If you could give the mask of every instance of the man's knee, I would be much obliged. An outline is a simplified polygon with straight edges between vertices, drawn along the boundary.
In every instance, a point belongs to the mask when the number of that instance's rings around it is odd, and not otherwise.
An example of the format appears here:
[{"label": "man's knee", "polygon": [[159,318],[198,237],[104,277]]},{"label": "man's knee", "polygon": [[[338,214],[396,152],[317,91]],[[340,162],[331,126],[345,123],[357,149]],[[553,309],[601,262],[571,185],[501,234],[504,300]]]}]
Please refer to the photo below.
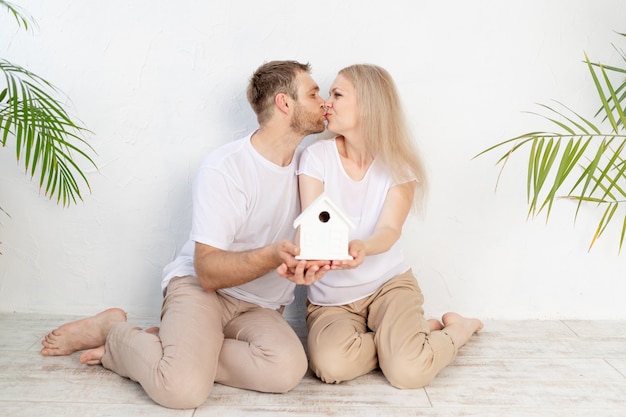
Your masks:
[{"label": "man's knee", "polygon": [[153,398],[157,403],[165,407],[173,409],[190,409],[197,408],[205,402],[209,395],[209,393],[200,393],[179,392],[175,393],[167,393],[167,395],[157,398]]},{"label": "man's knee", "polygon": [[381,370],[391,385],[400,389],[411,389],[422,388],[430,384],[436,375],[436,373],[431,369],[427,367],[418,367],[412,366],[403,361],[394,361],[393,363],[381,364]]},{"label": "man's knee", "polygon": [[308,368],[308,361],[304,349],[299,345],[284,353],[284,355],[277,364],[279,369],[279,374],[270,376],[271,381],[267,391],[274,393],[285,393],[296,387],[300,382],[304,376]]},{"label": "man's knee", "polygon": [[157,403],[165,407],[175,409],[189,409],[196,408],[204,403],[209,396],[213,386],[213,381],[206,375],[199,376],[194,378],[192,375],[181,375],[176,378],[170,378],[162,383],[161,385],[147,394]]}]

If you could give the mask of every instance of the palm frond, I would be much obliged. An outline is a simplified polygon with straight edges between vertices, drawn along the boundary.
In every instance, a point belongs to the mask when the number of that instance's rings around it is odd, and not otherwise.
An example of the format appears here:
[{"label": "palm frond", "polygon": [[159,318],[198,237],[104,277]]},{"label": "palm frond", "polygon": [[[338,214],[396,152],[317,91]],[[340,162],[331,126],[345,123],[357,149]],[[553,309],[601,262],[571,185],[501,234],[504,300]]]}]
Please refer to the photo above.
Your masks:
[{"label": "palm frond", "polygon": [[5,87],[0,94],[0,143],[5,147],[9,139],[15,139],[16,158],[23,163],[26,171],[33,177],[39,174],[39,185],[46,195],[65,206],[82,198],[79,185],[74,176],[79,176],[88,189],[89,183],[85,175],[75,160],[75,156],[79,156],[96,168],[95,163],[88,152],[95,152],[82,136],[89,131],[71,118],[60,101],[52,96],[58,92],[53,85],[30,71],[0,58],[0,72],[4,75]]},{"label": "palm frond", "polygon": [[9,2],[2,0],[0,0],[0,6],[4,6],[15,19],[19,27],[23,26],[27,30],[34,25],[34,21],[32,17],[28,15],[26,11],[15,5]]},{"label": "palm frond", "polygon": [[[612,113],[616,108],[616,103],[622,103],[626,98],[626,77],[623,76],[626,75],[626,68],[624,68],[613,66],[603,65],[599,63],[590,63],[587,59],[586,64],[596,67],[602,67],[606,70],[615,73],[619,74],[621,77],[621,83],[615,90],[617,101],[615,101],[612,96],[608,98],[608,103]],[[626,64],[626,53],[613,45],[613,47],[620,56]],[[596,113],[594,117],[598,117],[604,113],[604,107],[601,107]],[[603,121],[606,121],[607,117],[603,116]],[[626,36],[626,34],[619,33],[622,36]],[[621,124],[621,120],[619,123]]]},{"label": "palm frond", "polygon": [[[533,218],[544,211],[548,221],[554,204],[559,198],[577,201],[575,219],[583,204],[590,203],[603,207],[603,211],[590,243],[590,249],[605,232],[612,227],[620,227],[619,250],[623,247],[626,234],[626,124],[626,82],[621,78],[618,84],[611,80],[610,73],[626,74],[626,69],[592,62],[585,53],[584,61],[590,73],[601,105],[594,117],[600,119],[599,124],[583,116],[557,101],[558,107],[539,104],[543,112],[533,114],[542,118],[555,127],[555,131],[533,131],[498,143],[477,154],[475,158],[498,149],[504,149],[504,153],[497,159],[496,165],[501,165],[498,181],[506,164],[513,154],[525,150],[528,154],[526,190],[529,208],[528,215]],[[626,55],[620,51],[620,55],[626,63]]]}]

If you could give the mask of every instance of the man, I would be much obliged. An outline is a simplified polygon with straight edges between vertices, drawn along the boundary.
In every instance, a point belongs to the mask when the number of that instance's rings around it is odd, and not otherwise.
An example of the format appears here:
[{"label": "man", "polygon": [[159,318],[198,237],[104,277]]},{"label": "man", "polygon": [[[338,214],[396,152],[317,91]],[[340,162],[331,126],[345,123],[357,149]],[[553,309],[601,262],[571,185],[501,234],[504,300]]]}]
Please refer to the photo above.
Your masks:
[{"label": "man", "polygon": [[[82,349],[80,361],[87,364],[101,364],[108,369],[139,382],[154,401],[169,408],[195,408],[206,400],[215,382],[236,387],[265,392],[286,392],[296,386],[306,372],[307,360],[302,344],[282,315],[283,307],[293,301],[295,284],[309,284],[321,278],[328,269],[329,265],[309,265],[304,261],[295,261],[298,250],[293,243],[293,221],[300,211],[297,187],[295,151],[304,137],[324,130],[324,104],[317,85],[311,77],[309,65],[291,61],[273,61],[260,66],[249,81],[247,96],[260,124],[258,130],[244,138],[225,145],[210,153],[201,165],[193,185],[193,212],[190,239],[173,262],[165,267],[162,284],[164,293],[160,327],[143,330],[127,322],[124,311],[116,308],[106,310],[94,316],[64,325],[48,334],[42,342],[44,356],[67,355]],[[289,272],[278,275],[276,268],[283,264],[289,267]]]}]

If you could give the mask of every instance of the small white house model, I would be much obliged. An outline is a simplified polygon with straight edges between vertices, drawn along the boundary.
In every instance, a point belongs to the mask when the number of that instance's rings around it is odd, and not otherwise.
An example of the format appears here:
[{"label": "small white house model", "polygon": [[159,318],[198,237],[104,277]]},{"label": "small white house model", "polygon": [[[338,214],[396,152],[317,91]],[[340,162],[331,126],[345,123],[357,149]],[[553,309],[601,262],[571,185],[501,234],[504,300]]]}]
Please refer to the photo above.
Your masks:
[{"label": "small white house model", "polygon": [[350,218],[323,192],[319,197],[300,214],[294,221],[294,228],[300,227],[300,254],[295,258],[309,260],[343,260],[354,259],[348,254],[349,234],[349,229],[355,227]]}]

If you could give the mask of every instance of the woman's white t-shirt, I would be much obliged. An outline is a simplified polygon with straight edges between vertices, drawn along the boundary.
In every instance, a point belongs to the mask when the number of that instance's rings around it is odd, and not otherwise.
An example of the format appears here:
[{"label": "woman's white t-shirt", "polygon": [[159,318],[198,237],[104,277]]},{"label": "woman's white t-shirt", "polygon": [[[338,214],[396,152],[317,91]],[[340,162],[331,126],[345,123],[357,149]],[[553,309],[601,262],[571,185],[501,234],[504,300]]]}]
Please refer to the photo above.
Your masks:
[{"label": "woman's white t-shirt", "polygon": [[[323,182],[325,192],[351,219],[356,227],[350,231],[349,240],[363,240],[368,238],[373,232],[379,218],[388,190],[396,184],[382,164],[375,160],[361,180],[356,181],[349,177],[343,167],[334,138],[315,142],[304,150],[300,158],[298,173],[315,178]],[[410,266],[405,262],[400,244],[397,242],[387,251],[378,255],[368,256],[358,268],[351,270],[335,270],[327,272],[322,279],[308,287],[308,298],[313,304],[329,306],[347,304],[370,295],[390,279],[408,270]]]}]

